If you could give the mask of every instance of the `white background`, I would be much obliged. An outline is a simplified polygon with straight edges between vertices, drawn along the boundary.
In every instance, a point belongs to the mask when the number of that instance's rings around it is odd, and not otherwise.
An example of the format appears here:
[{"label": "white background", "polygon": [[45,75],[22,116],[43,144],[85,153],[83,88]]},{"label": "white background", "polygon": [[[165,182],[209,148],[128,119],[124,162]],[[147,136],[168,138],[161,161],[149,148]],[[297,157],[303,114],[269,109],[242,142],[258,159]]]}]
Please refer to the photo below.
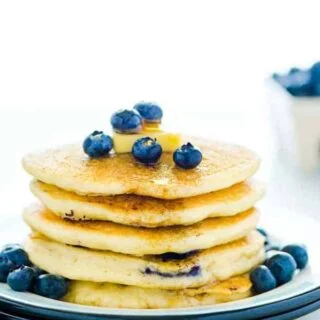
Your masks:
[{"label": "white background", "polygon": [[319,23],[320,2],[316,1],[186,1],[139,1],[58,1],[0,1],[0,125],[1,147],[0,186],[1,206],[0,219],[20,213],[21,209],[31,198],[27,186],[29,178],[23,172],[20,166],[20,159],[24,153],[33,149],[80,139],[95,129],[109,130],[109,120],[111,112],[122,107],[130,107],[139,100],[153,100],[161,104],[165,111],[165,121],[169,126],[193,133],[241,143],[253,148],[261,155],[264,161],[259,176],[269,183],[268,207],[283,205],[302,214],[310,215],[320,219],[319,209],[320,173],[304,174],[281,160],[272,136],[272,125],[264,99],[263,81],[271,72],[297,65],[306,66],[320,58]]}]

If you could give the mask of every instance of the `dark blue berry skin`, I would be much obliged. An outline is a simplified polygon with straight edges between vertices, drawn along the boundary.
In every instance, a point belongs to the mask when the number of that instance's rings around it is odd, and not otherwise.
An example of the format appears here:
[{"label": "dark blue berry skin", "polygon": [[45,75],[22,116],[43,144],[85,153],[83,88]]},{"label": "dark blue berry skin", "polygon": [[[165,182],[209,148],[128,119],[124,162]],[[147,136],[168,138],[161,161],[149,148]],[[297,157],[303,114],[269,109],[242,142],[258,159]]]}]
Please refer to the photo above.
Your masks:
[{"label": "dark blue berry skin", "polygon": [[134,108],[141,116],[146,122],[159,123],[160,123],[163,116],[163,112],[161,108],[156,104],[149,102],[140,102],[135,105]]},{"label": "dark blue berry skin", "polygon": [[264,265],[268,267],[276,279],[277,283],[277,285],[280,285],[284,284],[288,282],[293,278],[297,265],[293,257],[285,252],[281,252],[276,254],[269,258],[265,261]]},{"label": "dark blue berry skin", "polygon": [[132,148],[132,153],[136,160],[142,163],[147,165],[151,165],[156,164],[159,160],[162,154],[162,148],[161,146],[156,140],[149,137],[145,137],[138,139],[134,144]]},{"label": "dark blue berry skin", "polygon": [[266,233],[265,229],[258,227],[260,228],[256,228],[256,229],[261,235],[265,237],[265,241],[264,244],[265,246],[269,245],[269,236],[267,232]]},{"label": "dark blue berry skin", "polygon": [[93,158],[96,158],[100,157],[105,156],[112,150],[113,146],[113,142],[111,137],[105,134],[101,131],[95,131],[91,134],[84,140],[83,145],[83,149],[86,154]]},{"label": "dark blue berry skin", "polygon": [[30,267],[24,266],[14,271],[10,272],[7,279],[7,283],[12,290],[17,291],[22,291],[20,292],[26,291],[30,291],[33,285],[33,284],[35,277],[34,270]]},{"label": "dark blue berry skin", "polygon": [[14,248],[21,248],[23,247],[19,244],[15,243],[12,243],[4,245],[1,249],[1,253],[5,252],[6,251],[10,250]]},{"label": "dark blue berry skin", "polygon": [[38,277],[35,282],[34,291],[38,295],[53,299],[59,299],[61,298],[68,292],[69,282],[68,280],[60,276],[51,274],[46,274]]},{"label": "dark blue berry skin", "polygon": [[291,255],[294,259],[299,269],[303,269],[307,266],[308,262],[308,254],[307,250],[304,245],[298,244],[290,244],[292,245],[288,245],[283,248],[282,251],[287,253]]},{"label": "dark blue berry skin", "polygon": [[1,253],[0,256],[0,282],[6,282],[7,280],[8,274],[14,269],[14,265],[12,263],[5,255]]},{"label": "dark blue berry skin", "polygon": [[15,269],[20,267],[21,266],[29,266],[32,264],[31,263],[26,252],[20,247],[19,246],[15,246],[15,247],[5,249],[2,253],[14,266]]},{"label": "dark blue berry skin", "polygon": [[137,133],[141,131],[142,127],[143,120],[139,113],[135,110],[120,110],[118,111],[112,115],[111,120],[111,124],[112,126],[114,131],[121,133]]},{"label": "dark blue berry skin", "polygon": [[275,278],[269,269],[265,266],[261,265],[254,269],[250,274],[250,280],[251,280],[254,292],[259,294],[265,292],[269,291],[277,287],[277,283]]},{"label": "dark blue berry skin", "polygon": [[46,274],[46,271],[43,270],[37,267],[32,267],[32,268],[34,272],[35,278],[37,278],[41,275]]},{"label": "dark blue berry skin", "polygon": [[184,169],[192,169],[196,167],[201,163],[202,159],[202,154],[200,150],[196,147],[195,147],[190,143],[186,143],[188,144],[183,145],[175,151],[173,155],[173,159],[176,165]]}]

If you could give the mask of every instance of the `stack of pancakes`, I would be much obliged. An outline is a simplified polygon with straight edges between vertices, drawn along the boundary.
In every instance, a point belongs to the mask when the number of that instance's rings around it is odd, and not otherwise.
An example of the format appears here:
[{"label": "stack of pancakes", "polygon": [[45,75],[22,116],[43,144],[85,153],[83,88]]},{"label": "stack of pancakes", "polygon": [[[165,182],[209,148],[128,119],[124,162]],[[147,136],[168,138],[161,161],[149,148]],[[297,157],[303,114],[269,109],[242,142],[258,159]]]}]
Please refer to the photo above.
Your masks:
[{"label": "stack of pancakes", "polygon": [[253,152],[243,147],[193,138],[187,138],[202,150],[203,162],[194,170],[186,170],[176,167],[172,159],[172,153],[164,153],[156,166],[145,166],[136,162],[131,154],[114,154],[100,159],[91,159],[85,155],[80,145],[71,145],[27,155],[23,161],[24,167],[35,179],[31,184],[31,190],[41,203],[29,206],[24,212],[24,220],[33,230],[24,245],[32,262],[49,273],[58,274],[72,280],[69,292],[65,297],[64,301],[97,306],[131,308],[168,308],[212,304],[249,297],[251,285],[247,273],[264,259],[264,238],[255,230],[259,219],[259,212],[253,206],[264,195],[264,186],[253,180],[248,180],[259,168],[259,160]]}]

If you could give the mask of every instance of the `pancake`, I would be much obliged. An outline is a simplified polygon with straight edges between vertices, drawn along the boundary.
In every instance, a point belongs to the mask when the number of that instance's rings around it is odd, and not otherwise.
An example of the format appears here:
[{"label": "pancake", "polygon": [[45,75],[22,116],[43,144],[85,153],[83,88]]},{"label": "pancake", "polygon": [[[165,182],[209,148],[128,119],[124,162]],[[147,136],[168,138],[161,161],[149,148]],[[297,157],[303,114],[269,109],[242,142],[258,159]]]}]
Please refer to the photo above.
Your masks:
[{"label": "pancake", "polygon": [[164,199],[172,199],[189,197],[207,193],[226,188],[245,180],[256,172],[259,166],[259,160],[255,153],[245,148],[240,146],[194,138],[187,139],[202,149],[203,159],[200,165],[191,171],[179,168],[174,164],[172,153],[163,153],[158,164],[154,166],[147,166],[137,163],[131,154],[115,154],[99,159],[92,159],[86,156],[82,149],[81,144],[66,145],[59,148],[51,149],[42,152],[32,153],[24,157],[23,164],[26,171],[39,180],[79,194],[92,195],[103,195],[134,194]]},{"label": "pancake", "polygon": [[34,204],[25,209],[23,216],[26,223],[33,229],[43,234],[51,239],[62,243],[81,246],[94,249],[106,250],[135,255],[160,254],[168,252],[184,253],[193,250],[209,248],[218,245],[236,240],[245,236],[251,231],[256,228],[259,218],[259,212],[253,208],[232,217],[214,218],[207,219],[189,226],[176,226],[157,228],[137,228],[106,221],[74,221],[62,219],[40,204]]},{"label": "pancake", "polygon": [[251,289],[252,285],[247,275],[234,277],[220,283],[206,286],[198,289],[187,289],[178,291],[172,290],[154,289],[120,285],[108,283],[100,283],[76,281],[72,281],[70,287],[68,294],[63,299],[64,301],[74,303],[85,305],[101,307],[112,308],[152,309],[163,308],[177,308],[201,306],[206,305],[210,305],[243,299],[251,296]]},{"label": "pancake", "polygon": [[227,279],[233,276],[248,272],[264,260],[264,238],[254,230],[249,236],[231,243],[200,251],[183,259],[166,259],[162,256],[147,256],[139,257],[106,251],[94,250],[62,244],[51,240],[38,233],[32,235],[25,241],[25,249],[30,259],[34,264],[50,273],[62,275],[68,279],[95,282],[108,282],[145,287],[172,289],[178,289],[190,287],[198,287],[210,283]]},{"label": "pancake", "polygon": [[33,181],[31,184],[31,189],[33,193],[43,204],[60,217],[75,220],[106,220],[127,225],[139,226],[152,228],[157,227],[176,225],[189,225],[200,221],[210,217],[232,216],[240,212],[245,211],[254,206],[256,202],[262,198],[265,192],[264,184],[254,181],[248,181],[238,184],[226,189],[188,198],[172,200],[165,200],[148,197],[133,195],[101,196],[92,197],[88,196],[82,196],[39,181]]}]

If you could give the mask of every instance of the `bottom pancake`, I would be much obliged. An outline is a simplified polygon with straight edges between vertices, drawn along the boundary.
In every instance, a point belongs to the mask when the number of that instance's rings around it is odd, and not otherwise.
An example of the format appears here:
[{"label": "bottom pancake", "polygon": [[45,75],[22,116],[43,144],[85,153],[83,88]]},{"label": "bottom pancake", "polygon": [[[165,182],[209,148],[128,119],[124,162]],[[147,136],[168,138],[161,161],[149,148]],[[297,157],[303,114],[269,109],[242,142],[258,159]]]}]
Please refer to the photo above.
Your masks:
[{"label": "bottom pancake", "polygon": [[141,257],[126,255],[109,251],[102,251],[62,244],[51,240],[38,233],[32,235],[25,241],[25,249],[33,263],[48,272],[61,275],[72,280],[96,282],[108,282],[141,287],[172,289],[195,288],[206,284],[225,280],[233,276],[248,272],[264,260],[264,239],[258,232],[254,231],[244,238],[231,243],[195,252],[187,253],[181,257],[172,253],[158,256],[145,256]]},{"label": "bottom pancake", "polygon": [[161,308],[173,308],[192,307],[206,305],[212,305],[225,302],[243,299],[251,296],[251,283],[247,275],[234,277],[220,283],[206,286],[196,289],[188,289],[175,291],[171,290],[144,288],[106,283],[100,283],[76,281],[71,282],[70,290],[63,300],[68,302],[85,305],[112,308],[152,309]]}]

